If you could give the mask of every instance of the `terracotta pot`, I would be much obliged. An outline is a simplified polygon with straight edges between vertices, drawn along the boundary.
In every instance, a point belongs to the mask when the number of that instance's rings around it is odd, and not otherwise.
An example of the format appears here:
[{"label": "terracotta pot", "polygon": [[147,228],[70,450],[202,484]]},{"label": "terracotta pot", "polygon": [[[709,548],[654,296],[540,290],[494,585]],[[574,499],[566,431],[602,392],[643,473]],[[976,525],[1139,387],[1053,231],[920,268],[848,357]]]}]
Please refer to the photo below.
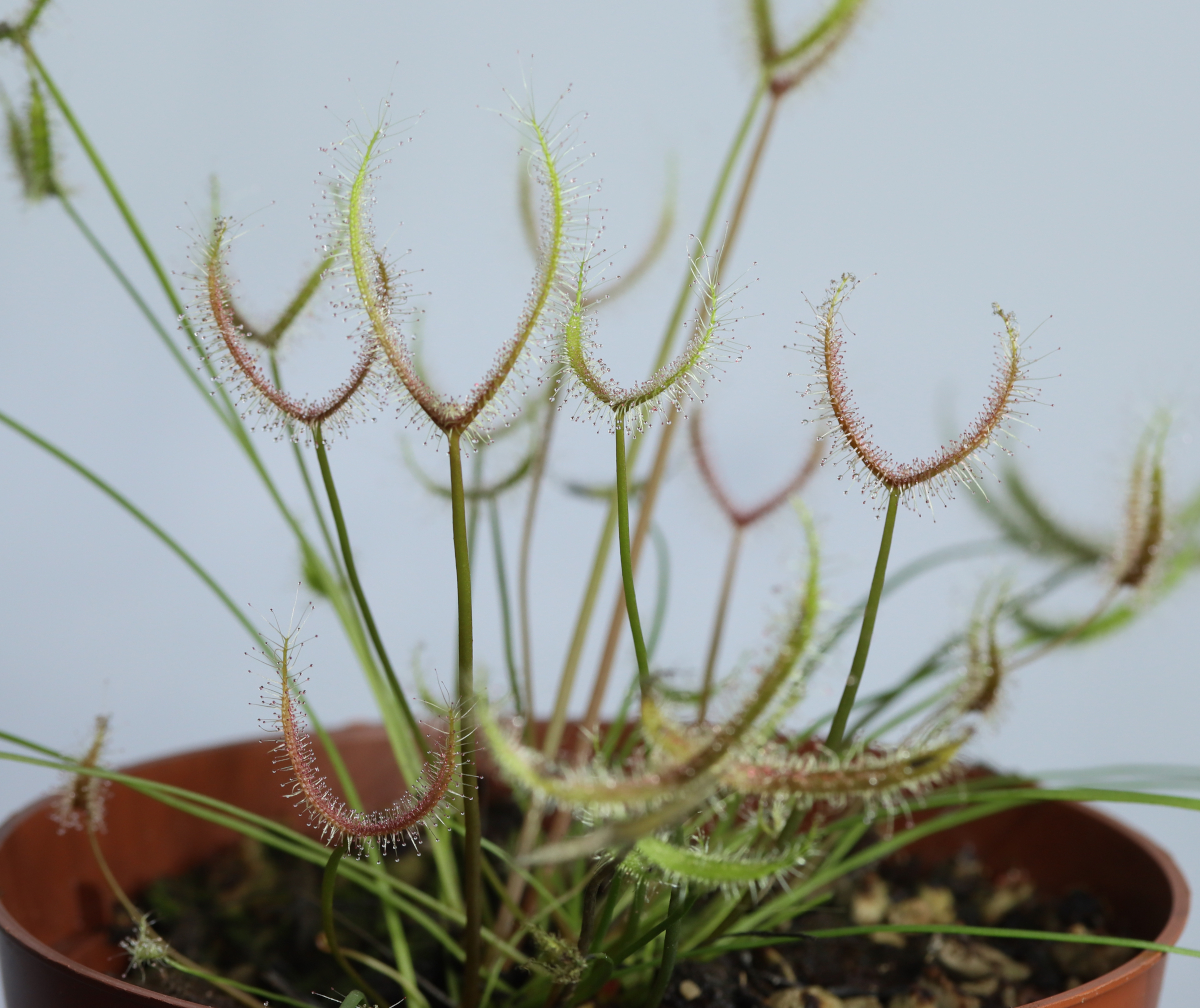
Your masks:
[{"label": "terracotta pot", "polygon": [[[42,800],[9,819],[0,831],[0,959],[8,1008],[139,1008],[156,1005],[193,1006],[190,1002],[146,991],[120,980],[125,958],[106,936],[112,902],[82,833],[59,835],[48,815],[50,801]],[[1173,944],[1182,932],[1189,904],[1188,885],[1169,856],[1143,836],[1097,812],[1080,806],[1046,802],[1013,810],[921,840],[910,849],[924,861],[942,860],[970,841],[989,870],[1026,868],[1042,889],[1054,895],[1081,886],[1107,898],[1139,936]],[[181,873],[205,861],[236,840],[232,832],[171,809],[126,788],[114,787],[109,797],[104,850],[121,885],[134,894],[159,877]],[[250,741],[139,764],[130,772],[204,793],[305,829],[301,814],[281,797],[280,778],[272,773],[270,746]],[[1086,1003],[1093,1008],[1155,1008],[1166,963],[1163,955],[1144,951],[1119,968],[1079,988],[1036,1003],[1037,1008],[1059,1008]],[[394,798],[399,781],[381,728],[355,725],[334,735],[368,806],[384,806]]]}]

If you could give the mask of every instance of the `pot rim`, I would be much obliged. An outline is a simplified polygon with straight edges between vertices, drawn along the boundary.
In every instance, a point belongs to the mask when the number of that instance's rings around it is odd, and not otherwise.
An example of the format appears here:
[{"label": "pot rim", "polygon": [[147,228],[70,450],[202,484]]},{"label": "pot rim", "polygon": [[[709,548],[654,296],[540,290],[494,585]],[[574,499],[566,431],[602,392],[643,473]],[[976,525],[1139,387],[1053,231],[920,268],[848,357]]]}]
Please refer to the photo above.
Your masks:
[{"label": "pot rim", "polygon": [[[1190,888],[1178,865],[1162,847],[1136,829],[1091,806],[1073,802],[1060,802],[1122,835],[1147,853],[1164,874],[1171,892],[1171,912],[1155,942],[1173,946],[1183,932],[1190,907]],[[129,983],[121,978],[102,973],[69,958],[35,937],[16,921],[0,899],[0,929],[28,951],[63,970],[95,982],[137,995],[153,1002],[178,1008],[203,1008],[197,1003],[158,993]],[[1044,999],[1027,1003],[1019,1008],[1068,1008],[1088,1002],[1109,989],[1120,986],[1156,966],[1166,953],[1145,950],[1115,969],[1087,983]],[[9,816],[0,827],[0,849],[15,829],[30,817],[49,810],[55,799],[51,794],[35,800]],[[136,776],[175,756],[232,749],[246,745],[240,742],[189,750],[141,762],[122,768],[122,772]],[[376,726],[356,723],[341,730],[372,728]]]},{"label": "pot rim", "polygon": [[[35,937],[14,919],[2,902],[0,902],[0,929],[29,952],[67,973],[84,977],[92,981],[118,990],[136,994],[154,1002],[178,1008],[204,1008],[195,1002],[187,1001],[131,984],[121,978],[102,973],[69,958]],[[10,831],[31,815],[50,805],[51,799],[41,799],[25,807],[7,819],[0,829],[0,846],[4,843]]]},{"label": "pot rim", "polygon": [[[1160,846],[1141,832],[1115,818],[1091,806],[1073,802],[1062,802],[1127,838],[1149,855],[1166,877],[1171,893],[1171,911],[1160,933],[1154,940],[1160,944],[1175,945],[1184,930],[1190,908],[1190,888],[1180,869],[1171,856]],[[1122,984],[1154,967],[1167,953],[1143,950],[1136,956],[1115,969],[1087,983],[1044,999],[1028,1003],[1020,1008],[1065,1008],[1086,1003],[1108,990]],[[0,830],[0,844],[4,834]]]}]

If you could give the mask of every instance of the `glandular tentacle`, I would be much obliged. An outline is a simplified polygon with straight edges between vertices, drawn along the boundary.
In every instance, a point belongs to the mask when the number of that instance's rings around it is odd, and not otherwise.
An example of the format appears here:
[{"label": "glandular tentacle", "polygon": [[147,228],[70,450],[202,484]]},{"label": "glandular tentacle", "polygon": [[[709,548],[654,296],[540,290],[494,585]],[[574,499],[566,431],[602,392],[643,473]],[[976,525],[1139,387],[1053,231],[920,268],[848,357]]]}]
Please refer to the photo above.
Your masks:
[{"label": "glandular tentacle", "polygon": [[818,402],[826,432],[836,442],[829,458],[848,460],[853,477],[865,479],[871,496],[896,494],[928,503],[946,494],[958,483],[977,489],[989,454],[1007,423],[1020,417],[1019,405],[1032,400],[1021,339],[1014,315],[993,304],[993,313],[1003,321],[994,379],[983,407],[963,433],[926,458],[899,463],[873,440],[870,427],[855,403],[844,369],[844,339],[840,325],[842,307],[858,281],[850,274],[844,274],[828,288],[826,300],[817,310],[814,338],[808,349],[816,365],[815,379],[808,391]]},{"label": "glandular tentacle", "polygon": [[434,746],[429,761],[418,779],[409,783],[409,790],[391,806],[381,810],[366,811],[350,808],[334,792],[317,764],[306,722],[297,705],[296,694],[299,688],[290,670],[299,649],[286,634],[270,659],[279,674],[277,717],[279,760],[291,774],[288,795],[302,804],[325,842],[331,845],[345,844],[361,850],[373,840],[384,850],[418,842],[420,826],[439,819],[447,809],[459,773],[462,745],[461,710],[451,706],[441,742]]},{"label": "glandular tentacle", "polygon": [[205,321],[208,332],[208,353],[218,360],[242,392],[242,397],[256,403],[258,413],[267,418],[265,427],[292,430],[297,426],[306,429],[340,427],[377,392],[371,378],[378,356],[378,349],[370,343],[364,343],[347,379],[324,397],[314,401],[297,398],[277,387],[248,346],[231,299],[230,287],[223,271],[228,250],[230,221],[222,219],[215,222],[200,265],[201,293],[197,300],[198,316]]},{"label": "glandular tentacle", "polygon": [[571,278],[565,269],[570,253],[578,247],[583,218],[579,208],[588,192],[570,175],[581,163],[573,158],[567,129],[551,134],[543,122],[530,115],[519,120],[532,139],[531,166],[546,193],[539,258],[531,290],[513,334],[499,346],[492,366],[461,400],[434,391],[418,371],[409,342],[400,327],[404,292],[397,286],[384,253],[376,246],[370,212],[373,163],[387,131],[381,127],[367,142],[341,180],[338,219],[334,221],[354,302],[363,317],[365,330],[389,364],[393,376],[405,393],[406,408],[444,433],[461,432],[473,438],[485,436],[487,427],[507,410],[514,379],[525,370],[548,317],[558,311],[559,292]]},{"label": "glandular tentacle", "polygon": [[564,390],[555,394],[558,399],[577,398],[586,416],[605,415],[624,428],[645,429],[651,414],[662,411],[665,405],[678,408],[685,400],[700,400],[705,382],[726,363],[739,361],[742,348],[725,335],[731,320],[726,312],[731,293],[719,288],[715,264],[706,273],[693,264],[694,282],[700,293],[701,305],[691,333],[681,352],[647,379],[625,388],[607,377],[609,369],[597,354],[585,283],[587,260],[580,260],[573,301],[566,316],[558,357],[561,365],[557,380]]},{"label": "glandular tentacle", "polygon": [[856,798],[870,804],[886,804],[906,794],[913,794],[927,789],[948,773],[968,735],[964,733],[924,744],[883,749],[866,749],[844,756],[821,750],[797,755],[772,746],[753,762],[734,762],[724,768],[720,776],[723,785],[742,794],[807,802],[823,801],[841,805]]}]

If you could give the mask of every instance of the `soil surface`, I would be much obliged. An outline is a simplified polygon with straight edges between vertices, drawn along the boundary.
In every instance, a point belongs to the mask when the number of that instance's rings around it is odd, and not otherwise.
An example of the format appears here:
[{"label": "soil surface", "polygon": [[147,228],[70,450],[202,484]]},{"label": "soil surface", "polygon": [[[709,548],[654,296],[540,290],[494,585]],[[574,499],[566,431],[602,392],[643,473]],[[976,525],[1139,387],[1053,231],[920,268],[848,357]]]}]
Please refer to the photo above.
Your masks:
[{"label": "soil surface", "polygon": [[[247,840],[184,875],[160,879],[134,900],[148,912],[155,929],[181,953],[228,978],[318,1005],[330,1005],[309,992],[349,993],[349,982],[330,956],[317,950],[316,940],[321,931],[320,898],[322,873],[319,867]],[[348,946],[391,960],[384,924],[376,900],[356,886],[339,885],[336,898],[341,940]],[[125,980],[159,992],[219,1008],[240,1008],[237,1002],[205,982],[170,969],[152,968],[126,975]],[[113,938],[128,936],[131,926],[123,911],[116,911]],[[399,1002],[401,990],[374,974],[381,995]]]},{"label": "soil surface", "polygon": [[[731,953],[710,962],[683,961],[676,969],[663,1002],[664,1008],[1013,1008],[1071,988],[1106,973],[1134,955],[1135,950],[1079,944],[879,933],[868,936],[786,942],[749,952]],[[317,1005],[329,1005],[328,996],[349,991],[349,982],[319,945],[321,868],[247,841],[185,875],[161,880],[135,898],[149,911],[156,927],[180,952],[231,978]],[[968,848],[952,862],[927,871],[902,853],[842,880],[828,904],[793,921],[792,931],[882,923],[956,923],[1096,934],[1127,934],[1106,904],[1084,891],[1053,897],[1037,892],[1028,876],[1016,870],[991,878]],[[339,886],[336,903],[343,945],[387,961],[390,957],[386,928],[374,899],[355,886]],[[170,970],[150,969],[126,979],[151,989],[219,1008],[238,1004],[206,984]],[[427,994],[434,1005],[454,1003],[443,991],[446,965],[441,947],[416,928],[406,930]],[[427,881],[429,859],[409,853],[387,868],[414,885]],[[622,1008],[632,995],[610,982],[591,1008]],[[399,1002],[403,992],[373,971],[367,971],[383,997]],[[114,941],[129,934],[128,921],[121,915],[114,926]],[[513,973],[509,981],[519,985],[525,974]]]},{"label": "soil surface", "polygon": [[[664,1008],[922,1008],[1014,1008],[1075,987],[1110,971],[1136,954],[1134,949],[1041,941],[914,935],[881,932],[874,935],[790,942],[749,952],[731,953],[708,963],[686,962],[679,965],[663,1003]],[[926,871],[903,853],[844,879],[827,905],[792,921],[793,931],[877,924],[957,923],[1023,929],[1118,935],[1125,933],[1107,905],[1090,894],[1078,891],[1056,898],[1038,893],[1027,874],[1014,870],[991,879],[968,848],[954,862]]]}]

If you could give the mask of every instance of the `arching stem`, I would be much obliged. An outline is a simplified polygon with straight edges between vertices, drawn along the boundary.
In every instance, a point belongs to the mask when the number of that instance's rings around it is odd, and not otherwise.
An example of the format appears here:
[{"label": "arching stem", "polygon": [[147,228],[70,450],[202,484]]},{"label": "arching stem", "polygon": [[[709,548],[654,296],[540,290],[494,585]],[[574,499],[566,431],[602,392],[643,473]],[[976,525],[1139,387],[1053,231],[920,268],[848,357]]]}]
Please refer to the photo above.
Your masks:
[{"label": "arching stem", "polygon": [[629,522],[628,489],[628,475],[626,465],[626,416],[622,414],[617,416],[615,425],[616,459],[617,516],[619,547],[624,598],[637,661],[639,684],[643,701],[649,698],[651,686],[648,658],[636,599]]},{"label": "arching stem", "polygon": [[893,535],[899,498],[899,491],[892,491],[889,497],[883,532],[873,578],[864,612],[858,643],[843,693],[826,741],[827,746],[835,752],[842,752],[848,740],[844,736],[847,723],[850,716],[869,652],[875,622],[884,585],[886,571]]},{"label": "arching stem", "polygon": [[[480,971],[482,964],[481,934],[483,901],[481,820],[473,749],[467,744],[462,751],[462,789],[464,812],[463,896],[466,918],[462,942],[465,955],[460,1008],[477,1008],[480,996]],[[449,433],[449,446],[453,537],[457,587],[458,617],[458,669],[457,698],[463,709],[463,737],[468,738],[473,730],[474,720],[470,706],[475,695],[473,673],[472,588],[460,441],[461,433],[457,428]]]},{"label": "arching stem", "polygon": [[[598,599],[611,550],[611,544],[616,525],[616,509],[615,502],[609,506],[595,550],[588,579],[572,633],[566,659],[559,677],[555,703],[543,742],[542,753],[551,758],[557,757],[566,721],[567,709],[572,695],[588,632]],[[638,440],[629,455],[634,455],[642,441]],[[585,717],[585,725],[590,725],[590,718]]]},{"label": "arching stem", "polygon": [[700,723],[705,720],[713,686],[715,668],[725,625],[730,597],[744,537],[744,527],[740,524],[734,526],[729,546],[704,672],[702,689],[698,708],[697,719]]},{"label": "arching stem", "polygon": [[370,985],[365,982],[343,953],[337,939],[334,919],[333,904],[338,865],[345,852],[344,847],[340,844],[332,850],[323,873],[321,896],[322,925],[326,942],[330,951],[338,965],[354,984],[364,992],[373,1005],[382,1006],[388,1004]]},{"label": "arching stem", "polygon": [[382,665],[395,700],[403,714],[411,732],[414,744],[419,747],[423,746],[423,736],[408,704],[386,651],[358,576],[346,525],[333,478],[320,426],[313,429],[313,437],[320,469],[336,530],[347,575],[371,640]]},{"label": "arching stem", "polygon": [[[339,579],[345,580],[338,554],[323,511],[299,441],[295,436],[295,429],[289,420],[288,432],[295,461],[311,507],[327,549],[330,561]],[[276,388],[283,389],[284,387],[275,348],[271,348],[268,352],[269,367],[272,380]]]}]

